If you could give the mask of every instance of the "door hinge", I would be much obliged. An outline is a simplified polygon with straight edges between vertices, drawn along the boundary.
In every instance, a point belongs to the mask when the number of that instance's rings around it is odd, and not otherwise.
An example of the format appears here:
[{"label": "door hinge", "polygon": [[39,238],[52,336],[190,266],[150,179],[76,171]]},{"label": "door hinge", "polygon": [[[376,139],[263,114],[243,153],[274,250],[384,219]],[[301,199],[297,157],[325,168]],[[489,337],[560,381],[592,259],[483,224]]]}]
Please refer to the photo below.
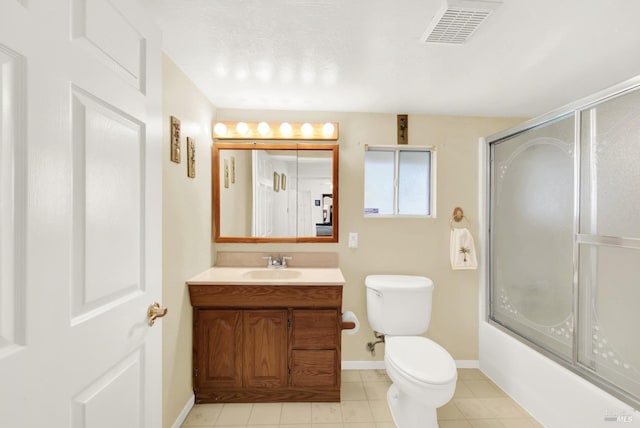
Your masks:
[{"label": "door hinge", "polygon": [[194,370],[195,377],[199,376],[198,375],[198,370],[197,366]]}]

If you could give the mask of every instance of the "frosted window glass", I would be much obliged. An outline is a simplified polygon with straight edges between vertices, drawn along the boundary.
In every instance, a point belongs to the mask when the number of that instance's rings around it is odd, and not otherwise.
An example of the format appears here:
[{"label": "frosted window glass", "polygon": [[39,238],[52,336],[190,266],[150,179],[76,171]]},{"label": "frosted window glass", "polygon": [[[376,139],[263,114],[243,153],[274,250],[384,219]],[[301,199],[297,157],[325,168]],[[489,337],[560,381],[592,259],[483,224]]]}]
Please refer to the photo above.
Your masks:
[{"label": "frosted window glass", "polygon": [[384,214],[388,215],[394,213],[394,152],[390,151],[366,151],[365,156],[365,214]]},{"label": "frosted window glass", "polygon": [[426,215],[430,214],[429,210],[430,190],[430,152],[426,151],[399,151],[399,202],[398,214],[405,215]]}]

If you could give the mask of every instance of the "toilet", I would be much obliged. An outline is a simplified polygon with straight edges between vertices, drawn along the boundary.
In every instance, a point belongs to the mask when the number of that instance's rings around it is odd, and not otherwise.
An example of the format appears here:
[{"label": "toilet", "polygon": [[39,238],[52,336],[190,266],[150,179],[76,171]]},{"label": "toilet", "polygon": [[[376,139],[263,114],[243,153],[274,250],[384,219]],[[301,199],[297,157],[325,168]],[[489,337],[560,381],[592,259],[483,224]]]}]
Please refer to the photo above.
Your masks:
[{"label": "toilet", "polygon": [[427,277],[405,275],[368,275],[365,280],[367,299],[367,314],[369,323],[375,332],[384,334],[385,348],[384,364],[389,377],[393,382],[388,391],[387,398],[394,422],[398,428],[438,428],[436,409],[444,405],[453,397],[457,379],[457,372],[455,362],[449,353],[437,343],[420,335],[428,329],[431,317],[433,282]]}]

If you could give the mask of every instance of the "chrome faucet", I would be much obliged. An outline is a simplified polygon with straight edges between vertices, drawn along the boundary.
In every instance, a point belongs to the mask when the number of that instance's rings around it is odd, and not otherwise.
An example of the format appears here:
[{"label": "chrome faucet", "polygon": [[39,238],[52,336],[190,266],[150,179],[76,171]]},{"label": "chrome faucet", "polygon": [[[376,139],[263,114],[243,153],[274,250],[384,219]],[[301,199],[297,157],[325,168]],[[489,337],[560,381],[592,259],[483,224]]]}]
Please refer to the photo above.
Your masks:
[{"label": "chrome faucet", "polygon": [[273,256],[267,256],[262,258],[268,260],[267,264],[267,268],[286,268],[287,266],[287,260],[291,260],[293,258],[289,256],[279,256],[274,258]]}]

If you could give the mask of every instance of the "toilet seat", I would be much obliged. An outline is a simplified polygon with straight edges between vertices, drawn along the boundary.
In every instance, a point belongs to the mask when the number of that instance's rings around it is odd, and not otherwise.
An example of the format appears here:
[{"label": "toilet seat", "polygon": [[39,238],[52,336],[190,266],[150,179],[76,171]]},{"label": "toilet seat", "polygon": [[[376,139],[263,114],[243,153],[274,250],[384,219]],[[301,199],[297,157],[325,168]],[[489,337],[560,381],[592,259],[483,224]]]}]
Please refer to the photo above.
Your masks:
[{"label": "toilet seat", "polygon": [[393,365],[394,369],[413,381],[427,385],[446,385],[457,380],[457,372],[455,362],[451,356],[442,346],[427,338],[420,336],[392,336],[385,339],[385,359],[388,363]]}]

